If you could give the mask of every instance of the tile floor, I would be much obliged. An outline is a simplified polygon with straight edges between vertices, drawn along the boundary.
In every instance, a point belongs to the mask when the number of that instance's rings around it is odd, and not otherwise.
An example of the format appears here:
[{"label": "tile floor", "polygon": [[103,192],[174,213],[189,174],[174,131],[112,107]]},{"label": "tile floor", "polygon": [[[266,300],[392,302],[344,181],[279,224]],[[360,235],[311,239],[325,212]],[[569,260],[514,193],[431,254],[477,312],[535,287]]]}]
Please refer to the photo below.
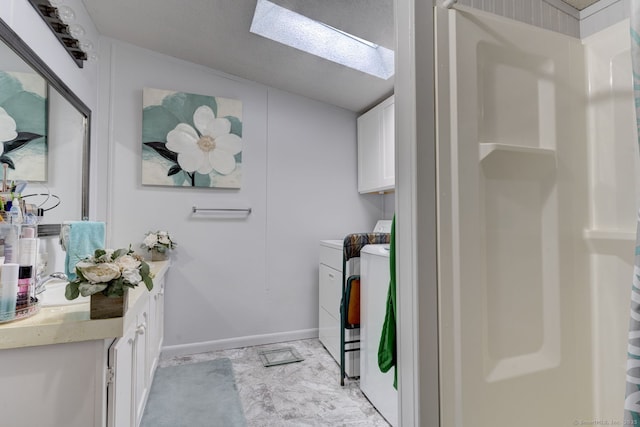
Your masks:
[{"label": "tile floor", "polygon": [[[390,426],[369,402],[359,389],[357,380],[346,380],[344,388],[339,384],[339,367],[317,339],[309,339],[283,343],[204,353],[162,360],[159,366],[166,366],[203,361],[227,356],[233,364],[235,378],[247,421],[249,427],[355,426],[380,427]],[[258,353],[261,350],[277,349],[284,347],[293,347],[305,361],[276,366],[264,367]]]}]

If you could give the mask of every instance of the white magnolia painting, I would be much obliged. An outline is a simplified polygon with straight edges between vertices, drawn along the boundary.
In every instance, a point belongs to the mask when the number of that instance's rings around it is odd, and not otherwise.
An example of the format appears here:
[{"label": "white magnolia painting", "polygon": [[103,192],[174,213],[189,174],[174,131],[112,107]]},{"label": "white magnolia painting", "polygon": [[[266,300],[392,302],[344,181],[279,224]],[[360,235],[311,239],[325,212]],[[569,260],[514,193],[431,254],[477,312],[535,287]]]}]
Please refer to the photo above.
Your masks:
[{"label": "white magnolia painting", "polygon": [[145,88],[143,92],[142,163],[142,185],[179,186],[223,188],[241,188],[242,170],[242,102],[238,100],[157,89]]}]

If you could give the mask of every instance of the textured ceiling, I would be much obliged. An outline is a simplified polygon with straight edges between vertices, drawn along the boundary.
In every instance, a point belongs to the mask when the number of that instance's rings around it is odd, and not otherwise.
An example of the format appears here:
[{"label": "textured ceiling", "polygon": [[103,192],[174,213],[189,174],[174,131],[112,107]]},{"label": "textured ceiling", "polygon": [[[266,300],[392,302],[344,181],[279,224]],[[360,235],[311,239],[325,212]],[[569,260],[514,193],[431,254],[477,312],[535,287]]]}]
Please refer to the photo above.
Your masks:
[{"label": "textured ceiling", "polygon": [[561,0],[579,10],[581,10],[597,2],[599,0]]},{"label": "textured ceiling", "polygon": [[[103,35],[270,86],[342,107],[357,112],[364,111],[393,92],[393,78],[382,80],[277,43],[248,32],[257,0],[82,0],[99,32]],[[279,5],[390,49],[394,48],[393,0],[270,0]]]}]

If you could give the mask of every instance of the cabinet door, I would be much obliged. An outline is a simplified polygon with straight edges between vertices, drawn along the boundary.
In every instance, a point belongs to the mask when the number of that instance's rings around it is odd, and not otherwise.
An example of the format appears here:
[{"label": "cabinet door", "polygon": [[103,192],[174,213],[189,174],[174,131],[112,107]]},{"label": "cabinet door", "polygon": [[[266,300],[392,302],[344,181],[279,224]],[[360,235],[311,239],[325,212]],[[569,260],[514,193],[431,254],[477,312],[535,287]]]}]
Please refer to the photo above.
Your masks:
[{"label": "cabinet door", "polygon": [[134,357],[133,371],[135,399],[135,426],[139,425],[143,414],[150,383],[151,379],[148,375],[149,371],[148,363],[149,361],[148,352],[149,348],[148,319],[148,304],[143,311],[137,315],[137,325],[135,329],[135,342],[133,351]]},{"label": "cabinet door", "polygon": [[395,186],[395,111],[394,98],[392,97],[381,104],[381,136],[380,149],[381,155],[379,160],[380,170],[380,180],[379,187],[385,189],[393,189]]},{"label": "cabinet door", "polygon": [[149,360],[147,364],[148,368],[148,378],[152,378],[158,363],[163,341],[164,329],[164,324],[163,320],[164,314],[164,280],[162,279],[154,283],[154,289],[150,299],[149,312],[149,323],[148,327],[149,341]]},{"label": "cabinet door", "polygon": [[358,157],[358,191],[361,193],[366,193],[371,191],[376,188],[378,183],[377,168],[379,157],[379,148],[380,126],[378,110],[374,108],[358,118],[357,123]]},{"label": "cabinet door", "polygon": [[115,340],[110,349],[109,354],[109,370],[111,378],[109,382],[107,394],[108,402],[107,427],[135,426],[134,402],[131,400],[134,394],[133,389],[134,384],[133,378],[135,331],[132,327],[129,332],[122,337]]},{"label": "cabinet door", "polygon": [[156,316],[157,320],[155,329],[157,334],[156,347],[156,357],[159,358],[162,349],[164,337],[164,312],[165,302],[164,298],[165,292],[165,284],[163,279],[161,284],[161,288],[158,294],[157,302],[156,307]]},{"label": "cabinet door", "polygon": [[138,316],[136,324],[131,327],[124,336],[116,340],[111,347],[109,369],[112,374],[112,378],[108,387],[108,427],[130,426],[134,427],[139,425],[144,411],[150,380],[147,376],[148,371],[147,364],[147,324],[148,310],[144,309]]},{"label": "cabinet door", "polygon": [[392,96],[358,118],[357,124],[358,140],[358,191],[362,193],[379,192],[393,189],[395,184],[395,130],[394,97]]}]

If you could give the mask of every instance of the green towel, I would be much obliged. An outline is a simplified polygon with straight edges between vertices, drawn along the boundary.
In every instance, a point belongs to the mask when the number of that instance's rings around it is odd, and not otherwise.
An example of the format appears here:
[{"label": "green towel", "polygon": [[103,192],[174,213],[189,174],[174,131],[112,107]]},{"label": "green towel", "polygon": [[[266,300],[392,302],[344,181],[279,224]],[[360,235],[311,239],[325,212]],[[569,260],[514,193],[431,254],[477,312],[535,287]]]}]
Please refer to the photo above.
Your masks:
[{"label": "green towel", "polygon": [[395,246],[395,215],[394,215],[391,228],[390,249],[390,278],[385,317],[378,352],[378,364],[381,371],[386,372],[395,366],[394,373],[394,382],[393,386],[397,389],[397,363],[396,340],[396,289]]}]

